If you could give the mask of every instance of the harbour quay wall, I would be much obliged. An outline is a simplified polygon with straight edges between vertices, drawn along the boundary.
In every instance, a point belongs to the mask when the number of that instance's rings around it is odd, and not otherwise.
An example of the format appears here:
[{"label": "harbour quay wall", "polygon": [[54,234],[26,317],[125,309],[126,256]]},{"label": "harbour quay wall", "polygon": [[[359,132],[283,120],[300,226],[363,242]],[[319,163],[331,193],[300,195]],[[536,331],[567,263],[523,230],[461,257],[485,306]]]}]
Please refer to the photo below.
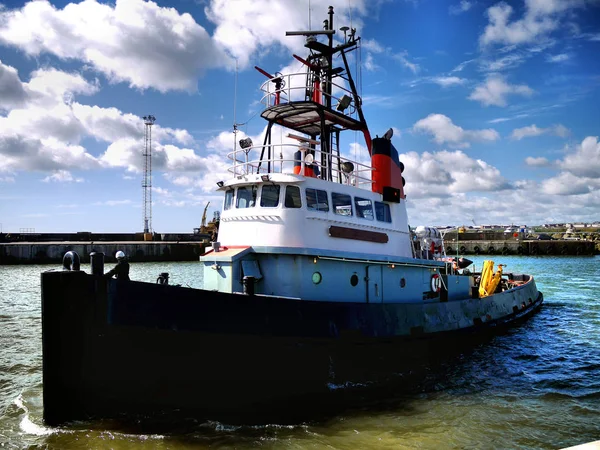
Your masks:
[{"label": "harbour quay wall", "polygon": [[0,264],[34,264],[61,263],[65,254],[69,251],[73,251],[78,254],[82,263],[89,263],[91,252],[104,252],[106,262],[116,261],[114,254],[120,250],[126,254],[129,261],[136,262],[171,261],[193,261],[198,260],[199,256],[204,253],[206,244],[200,241],[172,242],[148,241],[80,242],[24,242],[0,243]]},{"label": "harbour quay wall", "polygon": [[455,240],[446,238],[444,242],[445,250],[448,255],[458,254],[475,254],[534,255],[592,255],[597,254],[596,243],[592,241],[580,240],[518,240],[514,239],[490,240]]}]

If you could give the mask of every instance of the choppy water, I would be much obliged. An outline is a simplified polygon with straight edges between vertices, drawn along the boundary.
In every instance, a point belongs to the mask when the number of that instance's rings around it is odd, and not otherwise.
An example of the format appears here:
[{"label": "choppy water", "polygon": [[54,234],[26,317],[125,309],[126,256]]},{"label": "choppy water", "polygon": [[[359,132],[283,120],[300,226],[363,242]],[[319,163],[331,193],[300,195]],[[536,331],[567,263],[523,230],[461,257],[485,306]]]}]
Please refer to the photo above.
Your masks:
[{"label": "choppy water", "polygon": [[[509,264],[505,271],[532,273],[545,296],[545,303],[540,312],[525,323],[441,366],[428,368],[419,382],[407,386],[400,380],[384,399],[357,402],[354,408],[317,422],[292,425],[236,426],[213,422],[188,424],[184,429],[177,423],[149,433],[125,431],[116,424],[108,422],[77,423],[67,428],[46,428],[42,422],[42,371],[39,273],[54,266],[0,266],[0,448],[105,449],[156,448],[160,449],[245,448],[299,449],[312,448],[356,449],[449,448],[560,448],[600,439],[600,304],[597,294],[600,290],[600,257],[495,257],[496,261]],[[132,265],[132,279],[154,282],[159,272],[170,272],[172,283],[199,287],[201,283],[200,265],[196,263],[147,263]],[[479,268],[484,258],[474,258]]]}]

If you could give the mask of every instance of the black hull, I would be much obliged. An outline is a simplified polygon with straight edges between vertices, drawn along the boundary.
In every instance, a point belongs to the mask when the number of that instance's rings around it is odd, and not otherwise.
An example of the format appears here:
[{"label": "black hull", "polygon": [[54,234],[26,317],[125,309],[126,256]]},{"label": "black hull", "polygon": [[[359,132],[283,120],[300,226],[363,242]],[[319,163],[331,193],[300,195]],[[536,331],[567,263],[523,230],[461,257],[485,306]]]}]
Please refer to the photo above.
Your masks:
[{"label": "black hull", "polygon": [[535,301],[509,316],[455,332],[399,336],[387,319],[395,305],[313,302],[232,294],[135,282],[118,283],[80,272],[45,272],[42,276],[44,419],[50,426],[80,419],[179,413],[183,415],[243,423],[310,419],[323,411],[329,397],[345,396],[343,386],[359,387],[365,384],[379,383],[413,371],[418,365],[446,358],[533,313],[543,303],[541,292]]}]

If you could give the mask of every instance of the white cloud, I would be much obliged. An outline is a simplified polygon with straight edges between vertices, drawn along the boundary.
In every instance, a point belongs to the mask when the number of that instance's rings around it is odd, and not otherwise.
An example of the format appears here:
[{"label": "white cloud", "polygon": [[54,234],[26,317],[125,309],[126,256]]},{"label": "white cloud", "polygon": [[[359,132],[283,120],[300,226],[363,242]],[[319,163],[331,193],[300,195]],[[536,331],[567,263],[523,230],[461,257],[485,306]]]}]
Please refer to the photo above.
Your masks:
[{"label": "white cloud", "polygon": [[443,87],[447,87],[466,84],[467,80],[466,79],[453,76],[448,76],[444,77],[443,76],[439,77],[433,77],[432,80],[435,83]]},{"label": "white cloud", "polygon": [[500,173],[498,169],[479,159],[473,159],[460,150],[451,152],[446,150],[433,153],[425,152],[420,155],[415,152],[410,152],[399,156],[405,165],[406,191],[409,198],[426,199],[430,197],[448,197],[463,193],[474,192],[485,192],[512,189],[508,182]]},{"label": "white cloud", "polygon": [[480,38],[480,44],[484,46],[495,44],[519,44],[536,42],[561,26],[561,15],[572,9],[584,7],[595,2],[595,0],[525,0],[525,11],[521,19],[510,21],[513,11],[513,7],[503,1],[487,9],[489,22]]},{"label": "white cloud", "polygon": [[459,4],[451,5],[449,8],[449,13],[455,15],[461,14],[461,13],[469,11],[473,6],[476,3],[471,1],[465,0],[461,0]]},{"label": "white cloud", "polygon": [[21,82],[16,69],[12,66],[4,65],[0,59],[0,109],[9,109],[24,104],[27,96],[27,92]]},{"label": "white cloud", "polygon": [[528,157],[525,159],[525,163],[529,166],[534,167],[549,167],[551,164],[546,157]]},{"label": "white cloud", "polygon": [[589,193],[591,190],[591,186],[585,178],[578,177],[568,172],[561,172],[558,176],[542,181],[542,191],[546,194],[563,196],[572,195],[577,195]]},{"label": "white cloud", "polygon": [[547,61],[550,62],[555,63],[564,62],[570,59],[570,55],[565,53],[561,53],[563,54],[552,55],[548,55],[547,57]]},{"label": "white cloud", "polygon": [[526,85],[512,85],[507,83],[502,75],[498,74],[492,74],[487,77],[485,82],[477,86],[468,98],[471,100],[479,101],[485,106],[495,105],[496,106],[507,106],[507,95],[519,95],[529,97],[535,92]]},{"label": "white cloud", "polygon": [[559,164],[562,169],[571,173],[576,176],[600,179],[600,144],[597,136],[588,136],[583,140],[581,144],[575,147],[574,151],[570,152]]},{"label": "white cloud", "polygon": [[539,128],[535,124],[517,129],[514,129],[511,135],[511,139],[520,140],[526,137],[531,137],[538,136],[544,134],[553,134],[560,137],[565,137],[569,134],[569,130],[561,124],[558,124],[551,127],[545,128]]},{"label": "white cloud", "polygon": [[489,72],[495,72],[515,68],[525,62],[528,56],[527,54],[515,52],[502,57],[492,61],[487,60],[483,59],[480,65],[482,71]]},{"label": "white cloud", "polygon": [[402,52],[392,55],[393,58],[401,63],[403,67],[408,68],[414,74],[418,73],[421,69],[419,65],[410,61],[408,58],[408,52],[404,51]]},{"label": "white cloud", "polygon": [[[139,149],[143,139],[144,127],[142,119],[136,115],[124,113],[117,109],[85,105],[75,101],[75,95],[90,95],[97,92],[98,84],[89,82],[77,73],[68,73],[49,68],[32,72],[30,82],[23,83],[14,69],[0,64],[0,72],[6,75],[3,79],[17,92],[23,94],[17,98],[21,105],[10,110],[5,117],[0,116],[0,160],[3,171],[34,170],[52,172],[44,181],[80,181],[71,177],[69,170],[76,169],[84,170],[105,167],[125,168],[129,171],[138,172],[142,165]],[[158,124],[153,126],[153,165],[156,170],[185,171],[202,171],[206,169],[205,163],[190,148],[180,148],[173,144],[193,145],[195,141],[187,130],[162,127]],[[99,158],[92,155],[78,143],[87,136],[109,143],[105,152]]]},{"label": "white cloud", "polygon": [[[572,148],[568,146],[564,149],[568,154],[561,160],[555,162],[556,166],[563,170],[557,176],[547,179],[542,182],[542,191],[547,194],[563,196],[583,196],[587,194],[600,196],[600,144],[597,136],[588,136],[583,140],[581,144]],[[590,208],[590,200],[589,195],[580,202],[576,203],[582,207]],[[596,215],[597,210],[598,204],[596,204]],[[599,197],[595,197],[597,201]]]},{"label": "white cloud", "polygon": [[223,50],[213,41],[204,28],[197,24],[190,14],[180,14],[173,8],[164,8],[151,1],[135,0],[119,0],[114,4],[102,4],[92,0],[68,4],[62,9],[56,8],[46,0],[28,2],[20,9],[0,11],[0,42],[19,48],[34,57],[47,52],[65,60],[78,59],[89,64],[112,81],[119,82],[124,81],[135,87],[142,89],[152,87],[162,92],[174,89],[194,91],[197,77],[207,68],[231,65],[230,61]]},{"label": "white cloud", "polygon": [[[252,54],[257,51],[271,51],[274,44],[279,44],[296,53],[304,51],[304,41],[302,37],[292,38],[284,36],[286,31],[305,30],[309,28],[308,24],[307,3],[294,0],[259,0],[249,1],[227,0],[213,0],[204,10],[209,20],[216,24],[213,38],[221,46],[227,49],[239,62],[242,67],[247,65]],[[362,22],[361,18],[366,14],[366,2],[362,0],[350,2],[346,0],[333,0],[326,4],[333,6],[335,11],[335,23],[339,26],[351,24],[351,14],[353,27],[361,30]],[[313,6],[311,29],[318,28],[327,15],[326,5]],[[339,34],[336,38],[343,39],[343,35]]]},{"label": "white cloud", "polygon": [[128,205],[134,203],[130,200],[106,200],[108,201],[96,202],[93,204],[96,206],[119,206]]},{"label": "white cloud", "polygon": [[442,114],[430,114],[429,116],[416,122],[413,126],[414,131],[427,133],[433,135],[435,143],[442,144],[447,143],[459,147],[469,147],[468,141],[494,141],[500,138],[498,133],[495,129],[472,130],[466,130],[454,124],[450,118]]},{"label": "white cloud", "polygon": [[74,178],[70,172],[65,170],[59,170],[41,180],[44,182],[51,182],[68,183],[73,182],[80,183],[84,181],[83,178]]}]

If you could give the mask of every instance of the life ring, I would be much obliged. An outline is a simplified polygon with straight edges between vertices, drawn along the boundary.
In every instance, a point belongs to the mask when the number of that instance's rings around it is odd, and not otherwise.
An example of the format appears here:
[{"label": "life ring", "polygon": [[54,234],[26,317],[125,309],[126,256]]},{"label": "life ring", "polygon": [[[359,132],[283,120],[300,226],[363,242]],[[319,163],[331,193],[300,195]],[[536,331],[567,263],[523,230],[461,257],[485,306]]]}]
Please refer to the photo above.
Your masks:
[{"label": "life ring", "polygon": [[80,259],[78,254],[74,251],[67,251],[63,257],[63,268],[70,271],[80,271]]},{"label": "life ring", "polygon": [[431,288],[432,292],[436,293],[440,292],[442,287],[441,284],[441,278],[438,274],[434,274],[431,278]]}]

